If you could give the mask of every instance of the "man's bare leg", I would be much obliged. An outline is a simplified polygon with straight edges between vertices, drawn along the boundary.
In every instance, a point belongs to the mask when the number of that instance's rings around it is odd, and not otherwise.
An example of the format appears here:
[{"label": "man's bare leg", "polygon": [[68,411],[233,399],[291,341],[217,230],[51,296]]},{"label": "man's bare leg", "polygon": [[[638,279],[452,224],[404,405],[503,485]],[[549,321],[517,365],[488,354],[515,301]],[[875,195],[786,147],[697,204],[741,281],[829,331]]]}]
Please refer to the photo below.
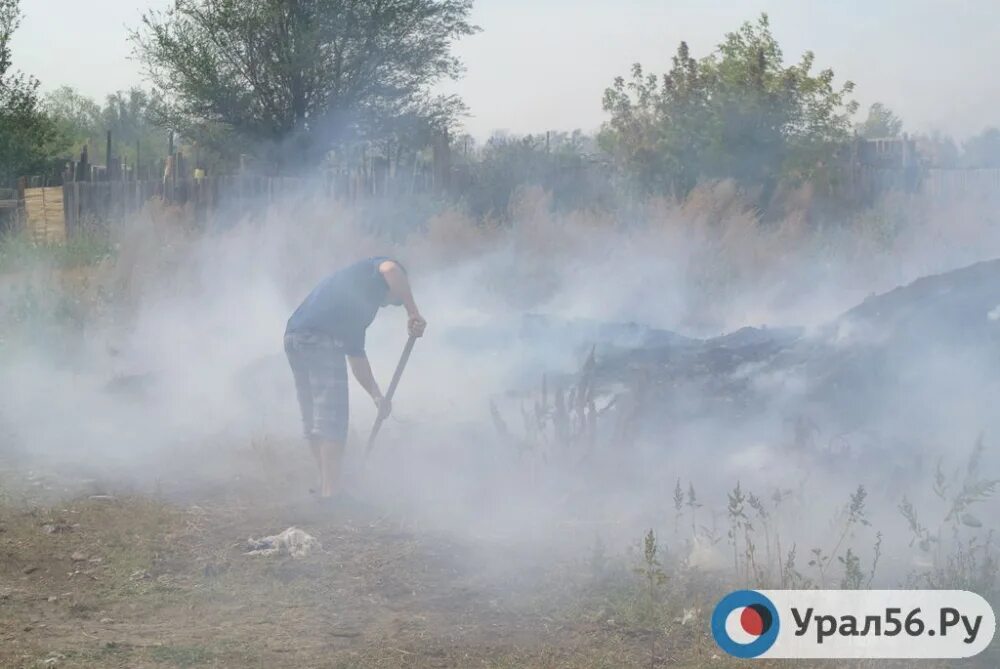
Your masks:
[{"label": "man's bare leg", "polygon": [[337,441],[324,439],[318,442],[321,480],[320,497],[331,497],[337,492],[339,480],[341,473],[341,465],[344,452],[344,443]]},{"label": "man's bare leg", "polygon": [[315,437],[307,437],[309,448],[313,458],[316,468],[317,478],[318,484],[317,482],[316,492],[322,491],[323,477],[322,471],[323,473],[321,454],[321,447],[322,439]]}]

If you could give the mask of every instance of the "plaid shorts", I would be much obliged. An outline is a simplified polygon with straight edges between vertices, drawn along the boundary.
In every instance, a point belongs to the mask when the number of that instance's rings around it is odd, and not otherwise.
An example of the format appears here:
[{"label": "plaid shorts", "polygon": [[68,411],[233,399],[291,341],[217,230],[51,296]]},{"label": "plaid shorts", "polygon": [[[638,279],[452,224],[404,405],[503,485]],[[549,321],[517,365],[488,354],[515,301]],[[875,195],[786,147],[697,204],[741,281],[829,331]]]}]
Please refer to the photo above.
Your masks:
[{"label": "plaid shorts", "polygon": [[345,354],[342,343],[329,336],[317,333],[293,332],[285,335],[284,346],[294,377],[302,418],[304,432],[307,438],[324,438],[344,443],[347,437],[349,416],[348,385]]}]

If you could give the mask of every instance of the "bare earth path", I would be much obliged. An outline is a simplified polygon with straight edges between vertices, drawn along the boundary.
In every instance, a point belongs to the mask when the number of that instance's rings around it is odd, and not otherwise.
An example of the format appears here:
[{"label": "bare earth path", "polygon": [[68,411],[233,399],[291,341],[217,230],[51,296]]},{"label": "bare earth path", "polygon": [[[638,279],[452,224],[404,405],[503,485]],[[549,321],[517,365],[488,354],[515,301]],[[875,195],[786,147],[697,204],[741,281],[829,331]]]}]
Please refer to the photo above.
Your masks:
[{"label": "bare earth path", "polygon": [[[124,494],[79,494],[64,502],[31,500],[31,486],[7,486],[0,511],[0,666],[7,667],[592,667],[721,665],[703,628],[677,626],[678,634],[667,633],[652,654],[646,636],[578,603],[581,561],[500,571],[482,566],[482,553],[441,536],[407,530],[395,519],[369,508],[322,509],[309,498],[285,503],[253,499],[253,492],[218,491],[193,505]],[[320,539],[324,549],[303,558],[246,556],[246,538],[279,532],[294,524]]]}]

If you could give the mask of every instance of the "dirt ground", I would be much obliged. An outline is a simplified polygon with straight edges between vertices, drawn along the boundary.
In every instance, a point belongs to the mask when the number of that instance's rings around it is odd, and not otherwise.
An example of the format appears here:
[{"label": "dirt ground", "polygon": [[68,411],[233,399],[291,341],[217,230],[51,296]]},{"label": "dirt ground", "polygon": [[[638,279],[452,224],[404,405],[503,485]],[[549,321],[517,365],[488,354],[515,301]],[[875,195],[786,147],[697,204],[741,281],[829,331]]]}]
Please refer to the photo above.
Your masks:
[{"label": "dirt ground", "polygon": [[[482,549],[433,532],[408,530],[400,519],[357,501],[326,509],[305,494],[295,497],[237,485],[186,492],[181,500],[166,494],[135,494],[90,482],[60,496],[61,484],[46,475],[8,467],[0,472],[0,667],[519,667],[738,666],[718,657],[701,610],[693,621],[677,622],[654,633],[628,618],[634,593],[594,577],[593,555],[526,562],[508,571],[484,566]],[[300,527],[320,540],[323,549],[305,557],[247,555],[247,538],[280,532],[290,526]],[[627,568],[618,576],[630,584],[636,577]],[[506,559],[490,546],[496,565]]]},{"label": "dirt ground", "polygon": [[[659,559],[667,579],[652,596],[646,588],[639,535],[632,546],[581,540],[596,535],[591,526],[517,542],[487,526],[480,532],[435,529],[411,510],[369,497],[359,488],[354,498],[329,508],[307,492],[313,471],[297,444],[257,445],[195,457],[179,452],[175,469],[159,468],[153,483],[126,479],[103,462],[108,479],[88,478],[79,464],[57,470],[0,454],[0,668],[70,667],[276,667],[331,668],[459,667],[583,669],[640,667],[689,669],[759,667],[880,669],[913,665],[883,661],[827,662],[738,661],[722,654],[711,637],[709,619],[714,602],[734,584],[695,570],[679,571],[667,545]],[[322,546],[305,557],[249,555],[248,541],[295,526],[314,536]]]}]

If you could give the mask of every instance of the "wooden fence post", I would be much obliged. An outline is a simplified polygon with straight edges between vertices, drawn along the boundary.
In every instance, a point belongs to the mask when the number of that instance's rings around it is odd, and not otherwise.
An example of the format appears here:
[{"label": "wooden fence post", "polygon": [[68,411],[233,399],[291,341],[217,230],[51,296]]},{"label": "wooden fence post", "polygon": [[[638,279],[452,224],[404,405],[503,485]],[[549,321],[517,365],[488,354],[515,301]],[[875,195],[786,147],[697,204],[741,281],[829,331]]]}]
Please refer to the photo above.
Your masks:
[{"label": "wooden fence post", "polygon": [[105,163],[106,173],[106,179],[110,181],[112,178],[111,170],[112,160],[111,152],[112,148],[112,132],[108,129],[106,137],[106,159]]},{"label": "wooden fence post", "polygon": [[76,208],[75,190],[79,182],[72,181],[68,181],[63,184],[63,197],[64,223],[66,230],[66,236],[68,240],[75,232],[76,227],[74,215]]}]

